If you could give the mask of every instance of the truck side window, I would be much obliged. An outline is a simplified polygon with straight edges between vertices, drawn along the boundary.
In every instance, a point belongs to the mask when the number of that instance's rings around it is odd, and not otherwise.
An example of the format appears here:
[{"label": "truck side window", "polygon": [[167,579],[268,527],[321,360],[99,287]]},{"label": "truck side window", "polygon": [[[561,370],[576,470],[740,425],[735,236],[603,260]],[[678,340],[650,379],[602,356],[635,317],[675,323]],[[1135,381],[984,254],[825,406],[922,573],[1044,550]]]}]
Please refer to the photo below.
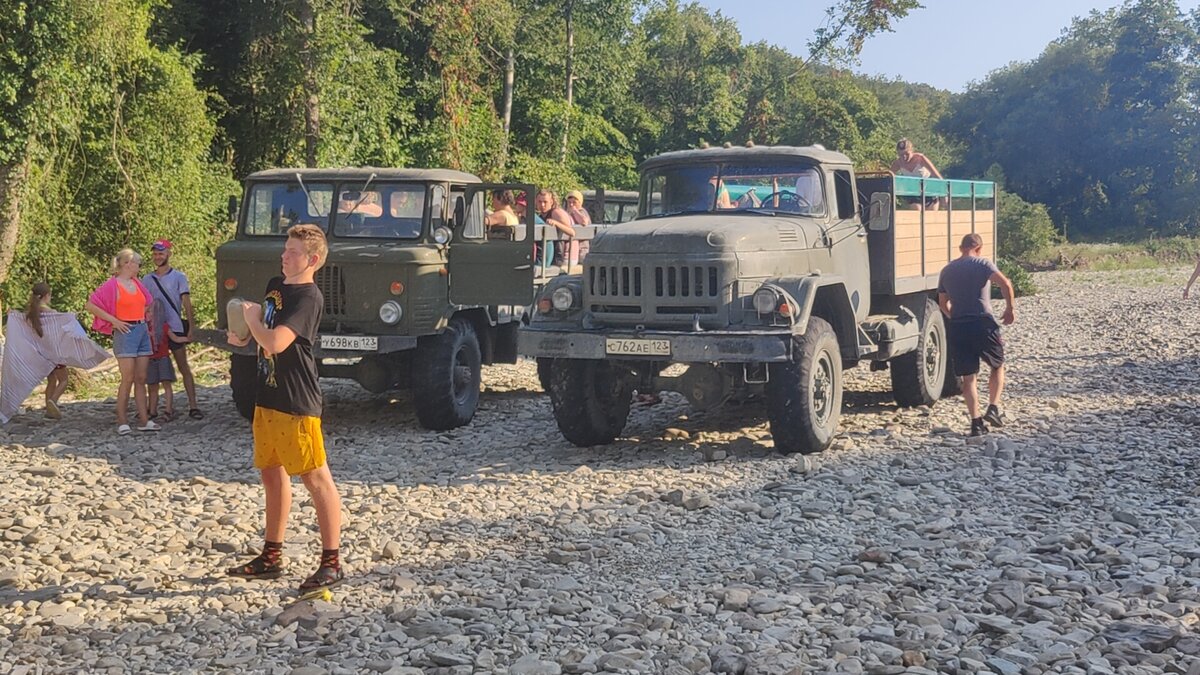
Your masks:
[{"label": "truck side window", "polygon": [[835,179],[834,179],[837,203],[838,215],[838,219],[850,219],[854,217],[855,213],[855,209],[854,188],[850,172],[845,170],[838,170],[834,172]]},{"label": "truck side window", "polygon": [[455,193],[456,213],[456,218],[461,216],[457,205],[461,202],[464,206],[461,215],[465,220],[463,227],[463,237],[469,239],[481,239],[485,238],[484,216],[485,212],[484,203],[485,192],[476,192],[473,196],[472,202],[468,207],[465,202],[465,197],[463,193]]}]

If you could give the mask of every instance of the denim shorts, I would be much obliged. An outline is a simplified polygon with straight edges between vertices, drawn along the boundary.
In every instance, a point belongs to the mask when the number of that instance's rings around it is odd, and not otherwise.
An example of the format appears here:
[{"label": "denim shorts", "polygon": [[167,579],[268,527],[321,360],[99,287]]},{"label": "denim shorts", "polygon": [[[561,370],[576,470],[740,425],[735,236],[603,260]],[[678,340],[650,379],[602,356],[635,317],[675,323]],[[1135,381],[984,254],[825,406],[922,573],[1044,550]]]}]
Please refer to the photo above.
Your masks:
[{"label": "denim shorts", "polygon": [[172,364],[170,356],[158,358],[151,358],[149,362],[147,371],[146,384],[155,384],[175,382],[177,378]]},{"label": "denim shorts", "polygon": [[144,322],[129,324],[129,331],[123,334],[114,329],[113,333],[114,355],[118,358],[127,358],[149,356],[153,353],[148,329]]}]

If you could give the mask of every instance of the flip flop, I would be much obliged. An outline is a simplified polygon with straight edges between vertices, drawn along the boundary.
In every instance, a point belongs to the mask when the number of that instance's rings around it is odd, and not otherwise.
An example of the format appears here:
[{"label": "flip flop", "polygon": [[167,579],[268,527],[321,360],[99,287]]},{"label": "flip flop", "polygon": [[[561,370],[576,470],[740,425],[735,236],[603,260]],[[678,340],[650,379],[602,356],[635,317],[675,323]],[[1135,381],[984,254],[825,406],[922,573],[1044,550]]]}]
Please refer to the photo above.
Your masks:
[{"label": "flip flop", "polygon": [[161,415],[161,419],[166,422],[170,422],[175,420],[177,415],[173,409],[172,411],[166,411]]},{"label": "flip flop", "polygon": [[204,414],[200,409],[196,408],[191,408],[188,413],[189,417],[196,420],[200,420],[204,418]]},{"label": "flip flop", "polygon": [[117,433],[120,435],[126,435],[130,434],[132,430],[129,424],[120,424],[117,429]]}]

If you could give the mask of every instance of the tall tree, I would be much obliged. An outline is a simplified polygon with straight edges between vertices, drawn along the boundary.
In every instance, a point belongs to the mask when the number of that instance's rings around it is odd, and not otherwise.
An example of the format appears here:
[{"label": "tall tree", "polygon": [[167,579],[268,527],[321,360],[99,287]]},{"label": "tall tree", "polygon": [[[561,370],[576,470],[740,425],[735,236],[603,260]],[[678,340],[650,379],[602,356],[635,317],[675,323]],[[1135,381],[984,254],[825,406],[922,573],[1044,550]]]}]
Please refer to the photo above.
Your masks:
[{"label": "tall tree", "polygon": [[48,109],[44,87],[38,84],[45,79],[61,74],[68,65],[74,36],[70,30],[70,18],[76,9],[70,0],[45,0],[37,2],[22,0],[0,0],[0,283],[6,278],[16,251],[36,134],[52,125],[53,110]]},{"label": "tall tree", "polygon": [[376,26],[363,19],[369,9],[390,17],[388,8],[353,0],[176,0],[158,13],[155,37],[161,45],[175,45],[202,58],[201,83],[219,94],[222,105],[216,107],[227,145],[239,176],[266,167],[293,165],[366,164],[397,165],[406,163],[413,151],[408,134],[416,125],[406,64],[399,52],[370,42]]},{"label": "tall tree", "polygon": [[[63,302],[80,306],[89,286],[107,273],[107,259],[122,246],[144,247],[155,237],[169,236],[182,242],[198,260],[207,258],[219,230],[219,212],[231,187],[225,168],[208,160],[215,129],[207,114],[206,95],[193,84],[195,62],[172,50],[156,49],[147,38],[152,3],[147,0],[65,0],[36,8],[39,12],[53,4],[55,14],[34,14],[54,21],[30,29],[40,39],[53,40],[52,50],[24,52],[37,60],[33,86],[25,88],[28,103],[18,142],[5,146],[22,150],[27,169],[18,221],[7,219],[1,224],[17,241],[5,285],[10,297],[26,295],[31,280],[49,280]],[[197,294],[211,287],[211,278],[197,280]],[[201,304],[212,293],[197,296]],[[4,66],[5,77],[16,73]]]},{"label": "tall tree", "polygon": [[1054,218],[1072,233],[1090,237],[1192,231],[1200,225],[1191,204],[1198,196],[1196,153],[1200,115],[1195,104],[1200,43],[1192,24],[1172,0],[1138,0],[1113,10],[1076,20],[1064,37],[1051,44],[1037,60],[1002,69],[958,98],[940,128],[964,144],[963,173],[980,175],[994,162],[1002,165],[1010,187],[1027,200],[1046,204]]}]

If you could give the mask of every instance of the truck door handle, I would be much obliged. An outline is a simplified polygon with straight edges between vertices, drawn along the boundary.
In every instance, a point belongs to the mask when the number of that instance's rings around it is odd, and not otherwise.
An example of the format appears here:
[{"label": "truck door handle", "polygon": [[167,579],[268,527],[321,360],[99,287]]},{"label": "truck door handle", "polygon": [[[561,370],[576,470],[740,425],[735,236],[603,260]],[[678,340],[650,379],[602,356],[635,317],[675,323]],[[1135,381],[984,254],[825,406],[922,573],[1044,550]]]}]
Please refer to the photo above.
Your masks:
[{"label": "truck door handle", "polygon": [[526,270],[532,268],[532,265],[528,264],[523,264],[525,265],[520,265],[513,268],[516,271]]}]

